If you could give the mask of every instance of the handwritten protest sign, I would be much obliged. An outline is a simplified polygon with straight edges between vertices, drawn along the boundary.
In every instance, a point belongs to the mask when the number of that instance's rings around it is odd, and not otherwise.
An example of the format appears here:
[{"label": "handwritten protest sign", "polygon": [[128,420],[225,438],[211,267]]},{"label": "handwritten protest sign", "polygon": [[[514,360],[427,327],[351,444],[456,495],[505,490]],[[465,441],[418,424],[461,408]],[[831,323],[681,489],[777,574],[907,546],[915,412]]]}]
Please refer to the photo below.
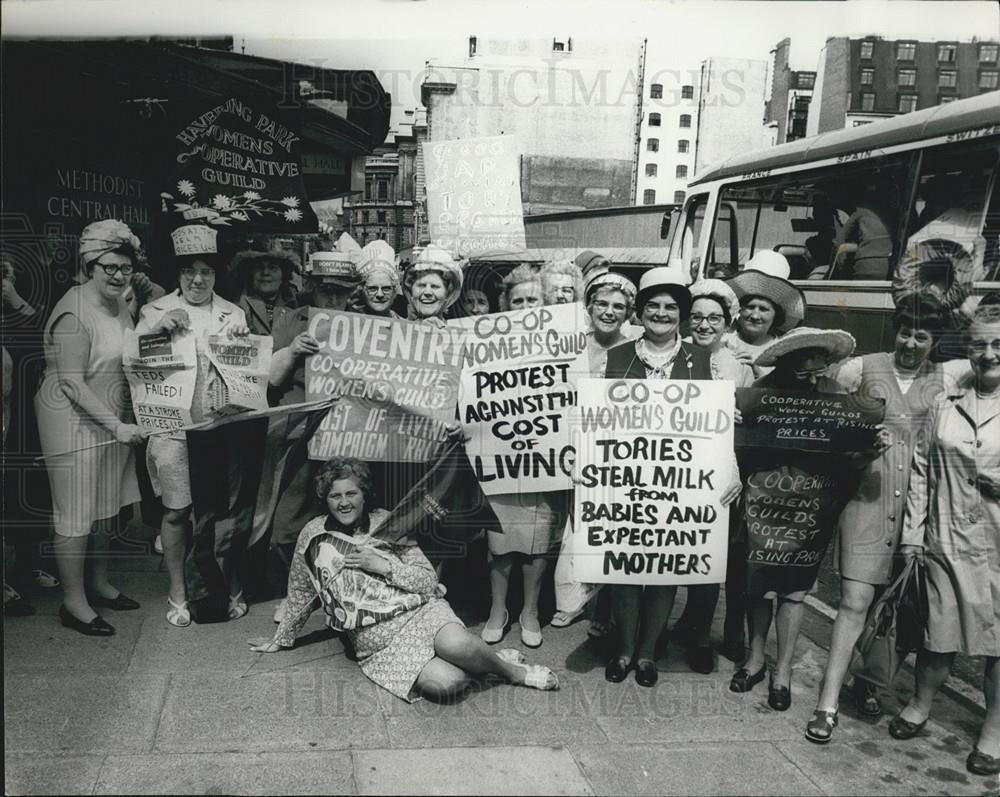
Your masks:
[{"label": "handwritten protest sign", "polygon": [[443,246],[465,257],[493,252],[507,252],[526,248],[520,187],[519,141],[511,136],[423,142],[430,237],[433,243]]},{"label": "handwritten protest sign", "polygon": [[719,583],[725,580],[728,539],[728,511],[719,501],[734,478],[733,439],[733,385],[727,381],[639,380],[601,380],[581,378],[574,424],[577,431],[577,474],[581,481],[576,487],[572,551],[574,576],[583,583],[682,584]]},{"label": "handwritten protest sign", "polygon": [[742,422],[736,431],[736,445],[740,447],[791,449],[822,452],[864,451],[872,447],[876,433],[876,427],[883,420],[885,407],[884,399],[837,394],[794,392],[755,388],[745,388],[736,390],[736,402],[742,414]]},{"label": "handwritten protest sign", "polygon": [[268,374],[272,355],[273,339],[269,336],[251,335],[240,338],[231,338],[220,334],[207,339],[208,357],[223,379],[215,381],[216,393],[212,402],[217,409],[212,414],[218,417],[249,410],[259,410],[268,408],[267,394]]},{"label": "handwritten protest sign", "polygon": [[365,460],[419,462],[430,460],[447,435],[445,425],[453,423],[462,355],[462,330],[454,327],[437,328],[424,323],[311,308],[308,330],[321,345],[318,353],[309,357],[306,364],[306,397],[311,400],[335,396],[341,399],[323,421],[310,443],[309,457],[324,461],[334,456],[349,456]]},{"label": "handwritten protest sign", "polygon": [[196,376],[196,349],[193,337],[185,336],[174,339],[166,332],[141,335],[128,331],[123,352],[123,363],[130,390],[134,414],[138,425],[151,431],[178,429],[192,423],[191,407]]},{"label": "handwritten protest sign", "polygon": [[575,402],[576,390],[571,365],[586,348],[586,321],[583,306],[575,303],[456,320],[450,323],[467,331],[459,404],[460,419],[469,441],[465,447],[484,493],[490,495],[570,489],[569,469],[574,452],[566,412]]}]

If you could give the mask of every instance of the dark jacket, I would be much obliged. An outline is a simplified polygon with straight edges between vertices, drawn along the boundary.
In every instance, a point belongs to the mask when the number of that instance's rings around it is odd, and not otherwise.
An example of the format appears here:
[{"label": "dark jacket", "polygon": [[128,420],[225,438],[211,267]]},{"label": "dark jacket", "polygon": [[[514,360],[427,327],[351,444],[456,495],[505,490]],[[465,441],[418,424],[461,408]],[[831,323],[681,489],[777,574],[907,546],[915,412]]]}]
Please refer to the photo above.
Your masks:
[{"label": "dark jacket", "polygon": [[[670,374],[671,379],[711,380],[711,353],[705,349],[686,342],[682,341]],[[647,379],[645,366],[636,353],[636,340],[630,340],[609,350],[605,375],[607,379],[618,378]]]}]

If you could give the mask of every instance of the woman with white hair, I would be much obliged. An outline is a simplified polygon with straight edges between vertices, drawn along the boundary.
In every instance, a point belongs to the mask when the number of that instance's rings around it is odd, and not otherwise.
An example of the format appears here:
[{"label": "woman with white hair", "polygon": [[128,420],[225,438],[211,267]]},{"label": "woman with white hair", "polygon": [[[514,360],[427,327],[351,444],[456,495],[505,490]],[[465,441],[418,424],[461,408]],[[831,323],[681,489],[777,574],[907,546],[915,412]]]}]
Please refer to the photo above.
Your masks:
[{"label": "woman with white hair", "polygon": [[389,244],[381,240],[369,242],[359,253],[356,263],[357,269],[362,279],[362,296],[365,314],[391,318],[401,317],[393,310],[393,303],[400,291],[400,280],[399,273],[395,264],[396,256],[395,252]]},{"label": "woman with white hair", "polygon": [[584,296],[582,272],[573,260],[555,260],[544,263],[539,272],[543,290],[544,303],[548,305],[570,303],[583,300]]},{"label": "woman with white hair", "polygon": [[132,611],[140,606],[109,583],[106,551],[121,508],[140,500],[132,447],[141,444],[147,433],[132,422],[128,388],[122,366],[125,337],[134,325],[123,295],[130,285],[141,242],[122,221],[106,220],[87,225],[80,237],[80,260],[89,281],[70,289],[55,306],[44,329],[46,371],[35,400],[41,445],[46,458],[54,508],[55,554],[64,595],[59,614],[62,624],[88,636],[111,636],[116,629],[97,614],[93,607]]}]

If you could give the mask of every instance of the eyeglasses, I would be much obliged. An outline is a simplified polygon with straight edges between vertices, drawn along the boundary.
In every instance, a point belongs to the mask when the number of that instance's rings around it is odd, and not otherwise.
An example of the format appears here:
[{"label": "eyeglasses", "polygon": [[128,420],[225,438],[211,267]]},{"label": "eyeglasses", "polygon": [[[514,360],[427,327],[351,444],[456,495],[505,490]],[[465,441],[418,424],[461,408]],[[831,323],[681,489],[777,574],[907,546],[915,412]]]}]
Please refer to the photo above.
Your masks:
[{"label": "eyeglasses", "polygon": [[381,294],[381,293],[390,294],[394,291],[392,287],[376,286],[366,286],[365,290],[368,295],[373,296]]},{"label": "eyeglasses", "polygon": [[696,327],[706,322],[711,326],[716,327],[724,323],[725,319],[725,315],[714,313],[709,315],[693,314],[689,318],[691,326]]},{"label": "eyeglasses", "polygon": [[135,270],[133,265],[129,264],[120,265],[118,264],[109,264],[97,263],[107,276],[112,277],[119,273],[120,273],[124,276],[129,276],[133,274]]},{"label": "eyeglasses", "polygon": [[215,271],[211,269],[196,269],[188,267],[180,268],[180,276],[186,280],[193,280],[197,275],[206,280],[215,276]]},{"label": "eyeglasses", "polygon": [[985,353],[988,348],[993,350],[995,352],[1000,353],[1000,339],[996,339],[991,342],[988,342],[984,340],[976,340],[968,342],[968,351],[974,355],[981,355]]}]

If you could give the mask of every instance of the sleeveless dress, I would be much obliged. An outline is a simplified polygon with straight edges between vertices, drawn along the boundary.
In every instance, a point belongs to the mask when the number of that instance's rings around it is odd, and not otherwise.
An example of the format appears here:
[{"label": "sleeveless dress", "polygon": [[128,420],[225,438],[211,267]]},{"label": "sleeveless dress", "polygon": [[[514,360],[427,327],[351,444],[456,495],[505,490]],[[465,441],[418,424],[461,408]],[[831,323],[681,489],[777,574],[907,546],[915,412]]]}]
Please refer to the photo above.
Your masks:
[{"label": "sleeveless dress", "polygon": [[132,420],[128,386],[122,366],[125,333],[134,327],[124,299],[119,299],[117,317],[108,316],[89,302],[81,286],[71,288],[53,309],[44,331],[46,369],[35,400],[41,446],[46,455],[61,454],[46,460],[53,501],[54,529],[62,536],[85,536],[95,521],[117,516],[121,508],[140,500],[132,447],[117,443],[68,454],[64,452],[114,440],[114,435],[77,408],[64,393],[59,384],[56,363],[58,342],[52,335],[57,322],[68,316],[75,325],[73,332],[87,336],[90,343],[89,359],[81,375],[90,388],[124,423]]}]

